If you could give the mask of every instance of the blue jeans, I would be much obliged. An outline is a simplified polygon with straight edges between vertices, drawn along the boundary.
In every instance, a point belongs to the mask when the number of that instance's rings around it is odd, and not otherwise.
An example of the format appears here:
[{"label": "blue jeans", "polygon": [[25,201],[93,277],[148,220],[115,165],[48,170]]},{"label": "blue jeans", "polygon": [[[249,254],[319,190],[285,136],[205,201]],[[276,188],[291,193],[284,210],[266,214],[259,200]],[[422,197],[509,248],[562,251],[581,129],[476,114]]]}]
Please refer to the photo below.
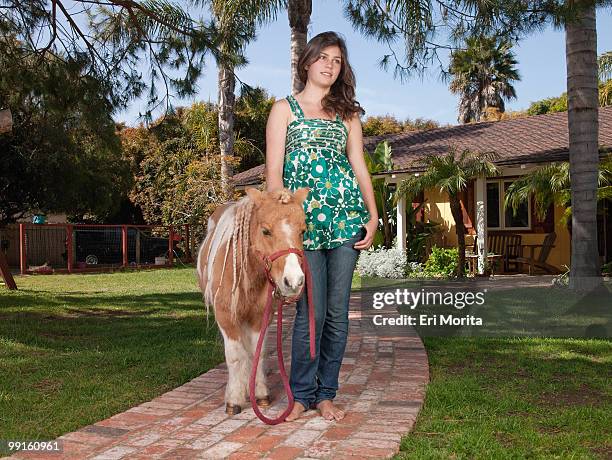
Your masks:
[{"label": "blue jeans", "polygon": [[357,234],[334,249],[303,250],[309,265],[312,277],[312,291],[315,310],[316,339],[315,343],[316,355],[315,360],[310,360],[307,293],[306,286],[297,304],[297,311],[293,330],[292,343],[290,384],[294,399],[302,404],[307,409],[323,400],[334,400],[338,386],[338,377],[348,337],[348,309],[352,278],[360,250],[352,247],[366,235],[366,229],[362,227]]}]

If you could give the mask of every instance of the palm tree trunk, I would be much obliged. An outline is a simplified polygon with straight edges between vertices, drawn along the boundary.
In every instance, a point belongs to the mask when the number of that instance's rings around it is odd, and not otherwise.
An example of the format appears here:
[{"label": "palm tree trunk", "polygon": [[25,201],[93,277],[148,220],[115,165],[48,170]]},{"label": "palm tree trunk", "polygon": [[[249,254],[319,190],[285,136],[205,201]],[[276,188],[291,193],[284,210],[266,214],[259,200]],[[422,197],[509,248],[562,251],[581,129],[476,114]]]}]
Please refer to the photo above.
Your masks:
[{"label": "palm tree trunk", "polygon": [[[579,291],[590,290],[601,284],[600,269],[597,239],[597,213],[598,143],[598,95],[596,17],[595,6],[586,7],[578,20],[566,23],[566,43],[569,149],[572,215],[572,240],[571,251],[570,288]],[[581,4],[589,0],[579,0]]]},{"label": "palm tree trunk", "polygon": [[458,252],[459,257],[457,275],[460,279],[465,276],[465,228],[463,220],[463,213],[461,207],[459,196],[455,194],[449,197],[451,213],[455,222],[458,242]]},{"label": "palm tree trunk", "polygon": [[299,58],[307,43],[307,29],[310,22],[310,18],[312,11],[312,0],[288,0],[288,13],[289,23],[291,30],[291,68],[292,94],[294,95],[302,91],[304,85],[299,79],[297,73],[297,66]]},{"label": "palm tree trunk", "polygon": [[478,109],[476,113],[476,117],[475,122],[479,122],[483,120],[483,116],[486,109],[486,102],[485,104],[486,98],[484,92],[486,89],[486,82],[484,76],[481,76],[479,81],[478,98]]},{"label": "palm tree trunk", "polygon": [[218,113],[219,135],[221,162],[221,184],[222,192],[226,201],[233,199],[232,167],[230,158],[233,156],[234,140],[234,119],[235,97],[234,91],[235,87],[235,77],[233,72],[233,68],[229,64],[219,63],[218,76]]},{"label": "palm tree trunk", "polygon": [[[0,248],[0,273],[3,279],[5,284],[9,290],[16,290],[17,286],[11,273],[8,264],[6,257],[3,251]],[[12,115],[10,109],[0,110],[0,134],[5,133],[12,131],[13,123]],[[0,229],[4,226],[2,225]]]}]

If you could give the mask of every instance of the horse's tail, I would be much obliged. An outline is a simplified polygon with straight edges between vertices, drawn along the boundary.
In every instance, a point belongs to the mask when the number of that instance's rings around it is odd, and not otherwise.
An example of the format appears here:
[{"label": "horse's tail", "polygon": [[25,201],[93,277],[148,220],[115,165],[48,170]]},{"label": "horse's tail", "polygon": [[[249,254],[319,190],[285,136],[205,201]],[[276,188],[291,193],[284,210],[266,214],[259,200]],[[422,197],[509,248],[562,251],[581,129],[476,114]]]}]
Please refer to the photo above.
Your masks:
[{"label": "horse's tail", "polygon": [[206,237],[200,245],[198,249],[197,256],[197,261],[196,270],[198,282],[198,285],[202,294],[203,302],[206,308],[206,312],[207,328],[209,327],[210,306],[206,300],[205,292],[206,288],[206,283],[204,280],[203,268],[201,260],[202,260],[202,252],[205,246],[206,240],[208,236],[207,233]]},{"label": "horse's tail", "polygon": [[[197,263],[197,271],[198,283],[207,312],[207,325],[209,324],[210,310],[213,306],[212,285],[214,270],[214,261],[218,248],[217,244],[211,261],[211,254],[213,243],[215,236],[219,230],[213,213],[207,220],[206,233],[204,239],[200,245],[198,250]],[[205,247],[208,247],[208,252],[204,254]],[[217,219],[224,215],[222,211]]]}]

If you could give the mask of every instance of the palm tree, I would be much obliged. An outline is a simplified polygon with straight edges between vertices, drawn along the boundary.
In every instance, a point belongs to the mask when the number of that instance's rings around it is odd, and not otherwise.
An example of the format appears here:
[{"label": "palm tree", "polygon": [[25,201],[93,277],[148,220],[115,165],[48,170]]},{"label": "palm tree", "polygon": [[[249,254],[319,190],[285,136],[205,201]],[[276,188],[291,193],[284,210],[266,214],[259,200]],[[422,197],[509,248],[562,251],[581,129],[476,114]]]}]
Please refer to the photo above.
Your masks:
[{"label": "palm tree", "polygon": [[[599,106],[602,107],[612,105],[612,52],[606,52],[598,57],[599,98]],[[527,110],[527,114],[534,115],[557,112],[566,112],[568,108],[567,92],[563,92],[560,96],[546,98],[538,101],[532,102]]]},{"label": "palm tree", "polygon": [[265,129],[267,121],[271,108],[275,101],[275,97],[270,97],[263,88],[258,87],[247,90],[244,88],[236,101],[235,114],[236,118],[235,127],[236,136],[242,136],[248,144],[247,149],[243,149],[244,153],[240,155],[240,165],[236,168],[236,172],[245,171],[261,164],[265,161]]},{"label": "palm tree", "polygon": [[[377,209],[382,222],[383,238],[383,246],[386,248],[392,248],[393,235],[389,217],[392,210],[392,193],[383,176],[375,178],[372,178],[372,182]],[[364,151],[364,156],[368,170],[371,175],[382,172],[393,170],[393,164],[391,156],[391,148],[387,140],[377,145],[372,155],[369,155],[367,151]]]},{"label": "palm tree", "polygon": [[219,135],[221,162],[221,185],[225,199],[230,200],[233,194],[230,179],[233,175],[233,169],[229,158],[233,156],[234,140],[233,128],[234,122],[233,108],[235,104],[235,97],[234,92],[235,86],[234,67],[231,65],[224,65],[222,64],[218,66],[218,113]]},{"label": "palm tree", "polygon": [[599,77],[601,81],[606,81],[612,78],[612,51],[607,51],[600,55],[597,61]]},{"label": "palm tree", "polygon": [[605,106],[612,105],[612,51],[608,51],[598,57],[599,91],[599,106]]},{"label": "palm tree", "polygon": [[292,94],[294,95],[300,92],[304,86],[302,82],[298,79],[297,72],[297,66],[299,58],[307,43],[307,31],[312,11],[312,0],[288,0],[287,6],[289,22],[291,30],[291,68]]},{"label": "palm tree", "polygon": [[[527,2],[520,0],[497,2],[462,2],[439,0],[437,4],[442,12],[441,18],[453,38],[469,35],[498,33],[502,36],[518,37],[541,29],[542,25],[549,21],[558,26],[565,26],[566,34],[567,83],[569,107],[568,113],[569,143],[573,211],[572,218],[572,264],[570,274],[570,288],[577,290],[589,290],[601,284],[597,249],[596,204],[598,149],[597,49],[595,7],[612,4],[611,0],[566,0],[562,2]],[[405,65],[399,62],[393,50],[381,62],[385,68],[389,59],[396,59],[395,74],[403,77],[437,59],[437,50],[445,47],[434,42],[439,25],[435,20],[431,2],[416,2],[405,0],[390,0],[383,5],[377,1],[348,2],[350,17],[354,25],[367,34],[389,44],[401,37],[405,41]],[[466,107],[466,112],[476,112],[475,107]]]},{"label": "palm tree", "polygon": [[[2,277],[6,286],[10,290],[16,290],[17,286],[11,273],[4,252],[0,249],[0,274]],[[0,134],[11,132],[13,123],[12,119],[12,115],[10,110],[0,110]]]},{"label": "palm tree", "polygon": [[401,182],[396,193],[395,202],[402,196],[406,197],[409,203],[419,193],[427,189],[437,188],[448,196],[451,211],[455,224],[458,241],[459,262],[457,276],[463,278],[465,273],[465,229],[460,199],[460,193],[466,189],[469,182],[480,177],[490,177],[498,174],[498,170],[492,161],[496,156],[490,153],[475,153],[464,151],[457,155],[453,150],[443,155],[429,154],[423,160],[425,171],[417,176],[413,176]]},{"label": "palm tree", "polygon": [[[571,197],[571,188],[570,167],[568,162],[555,162],[537,169],[513,181],[506,191],[504,206],[516,212],[520,205],[529,201],[533,196],[536,214],[539,220],[544,220],[551,205],[555,205],[565,209],[563,220],[568,224],[572,214]],[[599,166],[598,179],[597,200],[612,199],[612,155],[602,160]]]},{"label": "palm tree", "polygon": [[506,191],[504,204],[505,208],[512,208],[515,213],[521,205],[529,201],[532,195],[534,199],[535,211],[538,219],[544,220],[550,206],[554,204],[562,207],[568,210],[571,200],[569,163],[565,162],[559,162],[557,163],[551,163],[522,176],[511,183]]},{"label": "palm tree", "polygon": [[578,7],[577,16],[565,22],[568,107],[569,157],[571,188],[572,216],[572,243],[569,287],[575,290],[589,291],[602,284],[597,241],[597,188],[599,156],[598,150],[598,79],[596,21],[595,4],[589,0],[568,1],[567,6]]},{"label": "palm tree", "polygon": [[515,67],[517,62],[512,52],[510,43],[495,37],[481,37],[470,37],[466,41],[466,49],[452,52],[449,74],[453,76],[450,85],[451,92],[460,95],[458,122],[465,123],[483,120],[487,112],[491,110],[501,113],[505,112],[504,99],[512,99],[517,97],[512,82],[521,79]]},{"label": "palm tree", "polygon": [[217,61],[218,69],[218,105],[219,141],[221,161],[221,184],[225,200],[231,200],[233,196],[233,187],[231,180],[234,160],[234,126],[235,90],[236,83],[235,70],[248,62],[243,55],[246,44],[255,37],[256,27],[275,18],[278,10],[282,5],[282,0],[254,0],[229,2],[225,0],[210,0],[210,6],[218,33],[220,57]]}]

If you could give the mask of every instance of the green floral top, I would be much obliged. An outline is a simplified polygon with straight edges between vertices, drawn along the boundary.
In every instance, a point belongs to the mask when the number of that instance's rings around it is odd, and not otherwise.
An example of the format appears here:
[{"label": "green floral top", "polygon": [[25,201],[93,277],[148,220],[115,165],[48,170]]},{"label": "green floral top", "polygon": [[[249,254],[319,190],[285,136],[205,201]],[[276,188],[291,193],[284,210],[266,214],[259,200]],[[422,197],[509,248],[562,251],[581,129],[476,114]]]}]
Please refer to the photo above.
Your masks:
[{"label": "green floral top", "polygon": [[317,118],[307,119],[294,96],[288,96],[287,100],[296,119],[289,124],[287,129],[283,177],[284,186],[293,192],[302,187],[310,187],[310,191],[303,204],[306,216],[307,229],[304,235],[304,249],[311,250],[337,247],[358,233],[361,227],[370,220],[370,215],[365,206],[359,186],[346,153],[346,144],[348,132],[341,118],[337,114],[335,120]]}]

